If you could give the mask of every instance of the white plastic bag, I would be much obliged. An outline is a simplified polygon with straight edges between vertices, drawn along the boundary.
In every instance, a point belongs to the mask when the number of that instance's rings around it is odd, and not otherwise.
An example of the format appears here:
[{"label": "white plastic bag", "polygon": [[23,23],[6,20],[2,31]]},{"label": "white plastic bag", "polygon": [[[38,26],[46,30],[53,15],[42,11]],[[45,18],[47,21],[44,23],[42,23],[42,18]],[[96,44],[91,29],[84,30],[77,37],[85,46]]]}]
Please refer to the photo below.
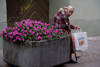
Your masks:
[{"label": "white plastic bag", "polygon": [[77,51],[84,51],[88,49],[88,45],[87,36],[87,32],[82,32],[82,30],[80,31],[78,30],[74,33],[72,33],[72,37],[74,49]]}]

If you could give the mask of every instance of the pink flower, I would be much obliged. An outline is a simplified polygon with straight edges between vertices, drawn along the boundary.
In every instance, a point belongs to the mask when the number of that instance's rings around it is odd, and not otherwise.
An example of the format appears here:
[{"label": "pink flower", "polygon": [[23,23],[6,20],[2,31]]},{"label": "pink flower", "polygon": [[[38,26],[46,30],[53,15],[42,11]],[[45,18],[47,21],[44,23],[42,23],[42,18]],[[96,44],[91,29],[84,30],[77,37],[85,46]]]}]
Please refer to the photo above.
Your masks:
[{"label": "pink flower", "polygon": [[13,35],[14,35],[18,34],[18,31],[14,30]]},{"label": "pink flower", "polygon": [[14,36],[9,36],[10,39],[14,38],[12,37]]},{"label": "pink flower", "polygon": [[58,35],[59,37],[61,36],[59,35]]},{"label": "pink flower", "polygon": [[1,38],[3,38],[3,35],[1,35]]},{"label": "pink flower", "polygon": [[5,26],[4,30],[8,29],[6,28]]},{"label": "pink flower", "polygon": [[22,25],[23,24],[20,24],[20,28]]},{"label": "pink flower", "polygon": [[37,21],[33,22],[37,24]]},{"label": "pink flower", "polygon": [[39,25],[41,22],[42,21],[38,21]]},{"label": "pink flower", "polygon": [[29,32],[26,33],[29,34]]},{"label": "pink flower", "polygon": [[32,24],[28,25],[31,27],[32,27]]},{"label": "pink flower", "polygon": [[14,27],[17,29],[18,29],[18,26]]},{"label": "pink flower", "polygon": [[15,29],[13,26],[13,31]]},{"label": "pink flower", "polygon": [[15,22],[15,24],[18,24],[18,22]]},{"label": "pink flower", "polygon": [[30,34],[34,34],[35,32],[34,31]]},{"label": "pink flower", "polygon": [[25,28],[24,26],[23,29]]},{"label": "pink flower", "polygon": [[27,20],[26,22],[25,20],[25,24],[28,24]]},{"label": "pink flower", "polygon": [[22,34],[23,33],[19,33],[20,37]]},{"label": "pink flower", "polygon": [[22,39],[18,38],[19,41],[22,41],[20,40]]},{"label": "pink flower", "polygon": [[36,33],[36,37],[38,37],[38,33]]},{"label": "pink flower", "polygon": [[31,33],[32,31],[33,30],[28,31]]},{"label": "pink flower", "polygon": [[38,24],[35,24],[35,26],[38,26]]},{"label": "pink flower", "polygon": [[51,27],[50,32],[53,32],[53,28],[52,29]]},{"label": "pink flower", "polygon": [[48,35],[48,38],[51,39],[52,37],[52,35]]},{"label": "pink flower", "polygon": [[29,27],[26,28],[29,29]]},{"label": "pink flower", "polygon": [[42,37],[38,36],[39,37],[35,39],[38,40],[40,40],[38,39],[42,40]]},{"label": "pink flower", "polygon": [[19,39],[19,36],[16,36],[16,39]]},{"label": "pink flower", "polygon": [[16,40],[13,40],[14,43]]},{"label": "pink flower", "polygon": [[56,30],[56,34],[57,33],[60,31]]},{"label": "pink flower", "polygon": [[7,31],[4,31],[4,33],[7,33]]},{"label": "pink flower", "polygon": [[21,31],[24,31],[24,29],[21,29]]},{"label": "pink flower", "polygon": [[10,30],[10,27],[8,27],[8,30]]},{"label": "pink flower", "polygon": [[49,24],[48,22],[47,26],[51,25]]},{"label": "pink flower", "polygon": [[19,27],[18,30],[20,30]]},{"label": "pink flower", "polygon": [[41,32],[40,35],[42,34]]},{"label": "pink flower", "polygon": [[22,41],[25,41],[23,37]]},{"label": "pink flower", "polygon": [[27,34],[22,34],[25,36],[27,36]]},{"label": "pink flower", "polygon": [[53,34],[54,36],[58,36],[54,33]]},{"label": "pink flower", "polygon": [[42,27],[43,25],[44,27],[44,23],[40,23]]},{"label": "pink flower", "polygon": [[44,32],[42,33],[46,35],[46,32]]},{"label": "pink flower", "polygon": [[27,30],[24,31],[27,32]]},{"label": "pink flower", "polygon": [[46,30],[47,34],[51,34],[49,33],[51,32]]},{"label": "pink flower", "polygon": [[44,27],[42,28],[46,30],[46,27]]}]

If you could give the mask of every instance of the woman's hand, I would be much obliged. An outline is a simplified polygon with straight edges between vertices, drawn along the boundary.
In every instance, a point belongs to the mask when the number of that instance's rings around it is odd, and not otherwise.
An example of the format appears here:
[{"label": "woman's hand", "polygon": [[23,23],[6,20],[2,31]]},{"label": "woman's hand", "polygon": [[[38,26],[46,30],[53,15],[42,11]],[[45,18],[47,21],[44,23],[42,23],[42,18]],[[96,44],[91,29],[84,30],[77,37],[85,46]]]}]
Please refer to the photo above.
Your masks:
[{"label": "woman's hand", "polygon": [[77,29],[80,30],[80,27],[76,26],[74,27],[77,31]]}]

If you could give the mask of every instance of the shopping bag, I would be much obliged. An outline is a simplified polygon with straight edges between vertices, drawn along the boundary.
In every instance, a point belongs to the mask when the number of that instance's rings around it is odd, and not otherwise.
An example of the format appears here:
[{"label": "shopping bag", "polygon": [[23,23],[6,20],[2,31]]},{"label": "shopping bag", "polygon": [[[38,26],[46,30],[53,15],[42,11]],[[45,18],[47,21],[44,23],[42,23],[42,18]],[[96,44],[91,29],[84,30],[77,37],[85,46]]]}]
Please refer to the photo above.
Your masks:
[{"label": "shopping bag", "polygon": [[74,33],[72,33],[72,38],[74,50],[79,51],[84,51],[88,49],[88,45],[87,36],[87,32],[82,32],[82,29],[81,31],[79,30],[78,30]]}]

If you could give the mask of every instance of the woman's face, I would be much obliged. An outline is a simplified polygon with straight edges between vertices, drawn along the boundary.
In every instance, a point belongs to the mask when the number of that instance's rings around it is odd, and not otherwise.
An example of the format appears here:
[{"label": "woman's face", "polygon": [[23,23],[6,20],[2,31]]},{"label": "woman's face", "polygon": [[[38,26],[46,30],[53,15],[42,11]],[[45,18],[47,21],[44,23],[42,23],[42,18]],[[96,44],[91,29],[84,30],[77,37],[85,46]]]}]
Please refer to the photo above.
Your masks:
[{"label": "woman's face", "polygon": [[67,14],[69,18],[72,14],[73,14],[74,10],[69,10]]}]

